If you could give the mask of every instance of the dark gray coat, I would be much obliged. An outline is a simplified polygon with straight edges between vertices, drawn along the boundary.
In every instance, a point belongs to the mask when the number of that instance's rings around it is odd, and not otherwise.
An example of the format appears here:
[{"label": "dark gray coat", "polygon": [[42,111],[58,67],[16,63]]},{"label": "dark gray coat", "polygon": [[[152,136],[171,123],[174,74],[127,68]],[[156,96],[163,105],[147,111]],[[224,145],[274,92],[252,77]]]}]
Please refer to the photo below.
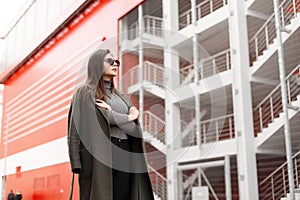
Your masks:
[{"label": "dark gray coat", "polygon": [[[69,154],[72,171],[79,172],[80,192],[80,200],[113,200],[112,181],[112,170],[110,166],[112,158],[110,143],[105,141],[110,140],[110,129],[105,109],[96,107],[93,95],[88,95],[88,98],[83,102],[81,94],[77,95],[77,99],[73,98],[68,117],[68,140]],[[154,200],[149,174],[141,171],[147,170],[147,166],[144,155],[144,142],[142,138],[142,131],[138,121],[136,119],[137,127],[137,133],[134,134],[138,137],[128,136],[132,152],[140,153],[141,156],[137,156],[133,155],[131,163],[136,167],[136,171],[141,173],[132,173],[131,180],[131,195],[130,200]],[[133,106],[130,100],[116,91],[117,94],[122,98],[129,108]],[[75,109],[77,114],[73,114]]]}]

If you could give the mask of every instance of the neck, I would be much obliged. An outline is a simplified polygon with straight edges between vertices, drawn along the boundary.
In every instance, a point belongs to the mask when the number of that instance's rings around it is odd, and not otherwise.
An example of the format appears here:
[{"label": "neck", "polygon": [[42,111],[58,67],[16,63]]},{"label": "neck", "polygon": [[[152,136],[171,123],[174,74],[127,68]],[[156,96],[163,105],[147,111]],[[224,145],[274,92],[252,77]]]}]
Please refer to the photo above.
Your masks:
[{"label": "neck", "polygon": [[112,81],[113,78],[111,76],[107,76],[103,75],[103,80],[108,81]]},{"label": "neck", "polygon": [[112,80],[104,80],[104,87],[107,89],[111,89],[113,82],[112,84]]}]

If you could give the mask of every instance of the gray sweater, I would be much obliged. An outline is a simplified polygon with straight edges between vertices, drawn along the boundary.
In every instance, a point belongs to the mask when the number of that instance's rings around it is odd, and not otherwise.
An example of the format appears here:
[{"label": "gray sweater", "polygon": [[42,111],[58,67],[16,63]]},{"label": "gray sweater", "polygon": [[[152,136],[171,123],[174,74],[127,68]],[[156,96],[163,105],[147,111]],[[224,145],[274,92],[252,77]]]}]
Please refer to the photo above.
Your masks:
[{"label": "gray sweater", "polygon": [[132,135],[136,130],[137,132],[137,125],[133,122],[135,121],[129,121],[129,113],[128,108],[124,101],[116,94],[113,92],[111,92],[111,86],[112,82],[108,81],[104,81],[105,85],[105,88],[107,93],[110,98],[106,98],[106,103],[111,106],[112,111],[108,111],[108,118],[110,125],[111,133],[111,137],[115,137],[121,139],[128,139],[128,138],[127,134]]}]

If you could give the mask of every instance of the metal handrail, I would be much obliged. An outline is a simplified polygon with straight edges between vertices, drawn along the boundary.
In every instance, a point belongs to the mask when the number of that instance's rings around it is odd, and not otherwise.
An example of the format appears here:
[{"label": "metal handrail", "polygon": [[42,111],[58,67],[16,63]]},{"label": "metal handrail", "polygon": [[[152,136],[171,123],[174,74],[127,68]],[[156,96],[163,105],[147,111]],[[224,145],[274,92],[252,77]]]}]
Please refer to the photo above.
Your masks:
[{"label": "metal handrail", "polygon": [[[220,139],[220,134],[222,133],[224,137],[224,134],[230,134],[225,136],[232,139],[234,134],[233,135],[234,126],[233,119],[234,115],[232,114],[231,114],[223,116],[214,118],[214,119],[202,121],[201,123],[202,131],[202,142],[204,143],[208,143],[206,142],[211,141],[211,137],[215,137],[216,141],[219,141]],[[210,137],[208,137],[208,133],[206,130],[206,124],[210,124],[214,122],[215,134]],[[218,121],[220,120],[224,120],[223,124],[223,128],[224,128],[226,123],[225,120],[228,119],[228,122],[229,130],[225,130],[227,132],[223,133],[224,130],[223,130],[219,132],[219,128],[220,129]]]},{"label": "metal handrail", "polygon": [[[275,14],[273,13],[268,19],[258,30],[254,35],[249,41],[249,46],[250,58],[252,64],[254,62],[264,49],[265,50],[270,45],[275,38],[276,36],[275,18]],[[295,0],[284,0],[280,5],[279,7],[282,18],[283,26],[290,22],[293,16],[295,17],[293,18],[297,17],[297,10],[295,10],[296,4]],[[289,15],[287,11],[291,4],[292,6],[293,4],[293,10],[292,14]],[[259,46],[262,44],[264,46]]]},{"label": "metal handrail", "polygon": [[[259,186],[263,184],[276,173],[281,169],[288,163],[286,162],[281,165],[269,175],[259,183]],[[299,151],[294,155],[292,156],[292,160],[293,159],[299,155],[300,153],[300,151]]]},{"label": "metal handrail", "polygon": [[148,168],[149,168],[151,172],[153,172],[160,178],[164,181],[167,181],[166,177],[165,177],[156,170],[150,165],[148,163]]},{"label": "metal handrail", "polygon": [[[276,86],[271,92],[272,93],[268,93],[270,94],[268,95],[253,109],[256,110],[265,102],[270,98],[270,95],[271,97],[274,92],[275,94],[275,91],[279,89],[281,85],[280,84]],[[299,71],[300,65],[300,64],[299,64],[294,68],[295,69],[291,71],[285,79],[287,81],[298,69]]]},{"label": "metal handrail", "polygon": [[[258,133],[261,132],[264,127],[275,119],[281,111],[280,90],[281,85],[279,83],[254,109],[253,108],[254,116],[254,124],[256,128],[254,133]],[[300,69],[300,64],[298,64],[289,74],[285,79],[287,83],[287,87],[288,103],[292,103],[291,102],[295,96],[299,95],[299,89],[297,85],[295,84],[295,80],[291,79],[293,78],[296,71]],[[297,76],[296,74],[297,78],[299,78],[298,74]]]},{"label": "metal handrail", "polygon": [[[167,179],[161,174],[157,171],[150,165],[148,163],[148,168],[150,172],[148,173],[153,173],[155,176],[155,180],[152,181],[152,186],[154,193],[161,197],[163,199],[167,199]],[[154,181],[156,182],[153,182]]]},{"label": "metal handrail", "polygon": [[[231,69],[231,64],[230,49],[226,49],[202,60],[201,61],[200,69],[199,71],[200,75],[200,79],[202,79],[221,72]],[[186,80],[186,78],[192,79],[194,76],[194,68],[193,63],[189,65],[184,67],[180,69],[181,76],[182,78],[181,83],[183,84],[187,82],[189,82],[192,80]],[[191,74],[191,76],[188,75]]]},{"label": "metal handrail", "polygon": [[164,85],[164,68],[160,66],[159,65],[148,61],[144,61],[144,80],[152,82],[156,84],[158,84],[162,86]]},{"label": "metal handrail", "polygon": [[187,65],[184,67],[180,69],[180,73],[185,75],[189,74],[184,72],[186,71],[189,71],[193,69],[193,64],[188,64],[190,65]]},{"label": "metal handrail", "polygon": [[[146,15],[144,16],[143,17],[144,21],[146,19],[151,19],[155,20],[162,21],[162,18],[154,16]],[[131,28],[132,27],[138,27],[138,21],[135,22],[128,26]]]},{"label": "metal handrail", "polygon": [[[147,15],[143,16],[143,32],[146,33],[157,36],[162,37],[163,31],[162,33],[163,23],[163,19],[159,17]],[[131,40],[132,40],[138,37],[139,35],[139,21],[137,21],[128,26],[129,32],[128,39]]]},{"label": "metal handrail", "polygon": [[160,118],[154,114],[149,111],[144,111],[144,130],[148,131],[151,135],[159,140],[165,144],[165,121]]},{"label": "metal handrail", "polygon": [[[211,56],[207,58],[203,59],[202,64],[203,62],[203,66],[201,69],[201,77],[203,78],[207,77],[211,75],[214,75],[220,72],[225,71],[230,69],[230,49],[226,49]],[[164,67],[149,61],[144,61],[143,64],[144,64],[144,68],[143,70],[144,74],[143,76],[144,80],[158,84],[162,86],[164,86]],[[129,84],[132,85],[138,83],[139,66],[138,65],[134,67],[129,71]],[[190,65],[180,69],[180,73],[186,78],[189,73],[186,76],[184,70],[190,70],[190,73],[194,73],[193,69],[193,65]],[[204,65],[209,62],[209,63],[212,63],[213,70],[209,71],[208,67],[209,68],[211,68],[211,65]],[[183,80],[180,81],[183,83]],[[191,75],[194,76],[194,74]]]},{"label": "metal handrail", "polygon": [[147,114],[152,117],[156,120],[160,122],[161,123],[165,124],[165,121],[160,118],[151,112],[147,110],[148,111],[144,111],[145,116]]},{"label": "metal handrail", "polygon": [[[163,86],[164,84],[164,77],[163,79],[164,72],[164,68],[156,64],[149,61],[144,61],[143,64],[144,65],[143,72],[143,80],[155,83]],[[137,84],[139,80],[138,79],[139,70],[140,70],[138,65],[134,67],[129,71],[129,80],[130,80],[129,84],[132,85]]]},{"label": "metal handrail", "polygon": [[[234,115],[233,114],[229,114],[227,115],[218,117],[211,119],[205,120],[200,123],[201,124],[202,136],[201,141],[202,143],[206,143],[214,141],[220,141],[220,137],[221,133],[223,137],[232,139],[234,136],[234,118],[233,120]],[[189,134],[185,137],[183,142],[183,146],[190,145],[197,145],[195,131],[196,127],[196,123],[193,128],[191,130],[191,134]],[[223,122],[223,128],[228,126],[228,129],[224,129],[220,130],[222,127],[220,127],[218,121],[220,120],[224,120]],[[216,131],[214,133],[210,132],[207,131],[207,128],[211,126],[212,123],[214,125],[212,130]],[[228,119],[228,122],[225,121]]]},{"label": "metal handrail", "polygon": [[[212,0],[206,0],[202,2],[197,5],[196,4],[196,9],[198,9],[202,7],[204,5],[210,1]],[[182,17],[190,15],[192,11],[190,10],[192,9],[188,10],[182,13],[179,17]]]},{"label": "metal handrail", "polygon": [[202,121],[201,120],[202,125],[204,123],[210,123],[211,121],[215,121],[229,117],[233,117],[235,115],[231,114],[228,114],[228,115],[217,117],[215,117],[215,118]]},{"label": "metal handrail", "polygon": [[[262,197],[259,199],[279,199],[288,193],[288,184],[287,174],[285,169],[287,165],[287,162],[285,162],[282,164],[264,179],[259,183],[259,187],[261,191],[262,191],[260,195]],[[294,155],[292,157],[294,163],[295,175],[295,181],[298,186],[299,183],[299,170],[298,168],[300,159],[296,158],[300,155],[300,151],[299,151]]]},{"label": "metal handrail", "polygon": [[[225,0],[206,0],[202,2],[201,2],[197,5],[196,6],[196,15],[197,19],[195,20],[198,20],[209,14],[211,14],[214,10],[214,5],[217,5],[217,9],[218,8],[222,7],[227,4],[227,1]],[[186,21],[184,22],[180,22],[181,27],[184,27],[192,23],[191,18],[192,20],[192,13],[191,9],[190,9],[180,14],[179,19],[179,21]],[[209,4],[209,8],[205,8],[207,4],[208,6]],[[220,7],[219,3],[220,4],[222,5]],[[217,4],[218,2],[219,4]]]}]

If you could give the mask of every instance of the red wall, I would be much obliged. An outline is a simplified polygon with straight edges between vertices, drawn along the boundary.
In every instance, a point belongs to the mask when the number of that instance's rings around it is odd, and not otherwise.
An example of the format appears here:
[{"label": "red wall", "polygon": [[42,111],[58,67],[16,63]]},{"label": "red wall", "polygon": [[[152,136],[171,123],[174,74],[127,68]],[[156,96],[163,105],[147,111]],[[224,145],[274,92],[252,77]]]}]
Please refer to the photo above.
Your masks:
[{"label": "red wall", "polygon": [[[69,80],[74,79],[75,75],[70,77],[51,89],[51,87],[71,72],[75,70],[77,71],[81,65],[78,64],[67,71],[59,75],[55,79],[39,88],[38,87],[46,82],[51,76],[21,96],[17,97],[29,87],[37,82],[45,76],[55,70],[54,76],[62,72],[66,67],[71,65],[68,63],[62,66],[67,60],[93,41],[106,36],[107,40],[118,35],[118,19],[120,18],[142,1],[142,0],[128,1],[100,1],[99,5],[93,13],[81,21],[80,24],[68,32],[65,37],[55,43],[55,45],[36,61],[32,65],[23,67],[12,76],[5,82],[3,110],[3,133],[6,133],[7,121],[16,121],[21,123],[24,119],[18,119],[23,114],[29,112],[32,108],[26,110],[26,107],[37,101]],[[13,142],[9,143],[8,150],[8,155],[21,151],[66,135],[66,117],[56,123],[34,132],[27,136]],[[34,116],[48,108],[54,105],[59,101],[71,97],[72,92],[67,93],[62,97],[52,102],[48,102],[59,94],[75,85],[72,82],[34,106],[44,105],[30,116]],[[30,121],[27,123],[31,123],[52,113],[69,104],[68,101]],[[32,130],[43,123],[47,122],[51,118],[31,126],[29,129],[24,129],[16,128],[9,122],[9,130],[8,134],[11,134],[11,129],[20,129],[20,135],[25,131]],[[67,109],[52,117],[67,115]],[[3,136],[1,139],[1,151],[3,154],[4,143]],[[15,98],[20,99],[20,102],[16,101],[11,105],[8,104]],[[47,91],[46,93],[41,95],[42,91]],[[35,90],[32,94],[28,92]],[[117,40],[115,40],[115,45],[117,45]],[[9,120],[7,115],[10,115]],[[19,135],[17,132],[15,136]]]},{"label": "red wall", "polygon": [[[7,177],[6,190],[6,198],[11,188],[15,192],[20,189],[24,200],[64,200],[68,199],[70,188],[72,175],[71,172],[68,172],[70,168],[69,163],[65,163],[57,165],[38,169],[20,173],[19,175],[14,174]],[[77,175],[75,177],[73,198],[74,200],[78,199],[78,180]]]}]

